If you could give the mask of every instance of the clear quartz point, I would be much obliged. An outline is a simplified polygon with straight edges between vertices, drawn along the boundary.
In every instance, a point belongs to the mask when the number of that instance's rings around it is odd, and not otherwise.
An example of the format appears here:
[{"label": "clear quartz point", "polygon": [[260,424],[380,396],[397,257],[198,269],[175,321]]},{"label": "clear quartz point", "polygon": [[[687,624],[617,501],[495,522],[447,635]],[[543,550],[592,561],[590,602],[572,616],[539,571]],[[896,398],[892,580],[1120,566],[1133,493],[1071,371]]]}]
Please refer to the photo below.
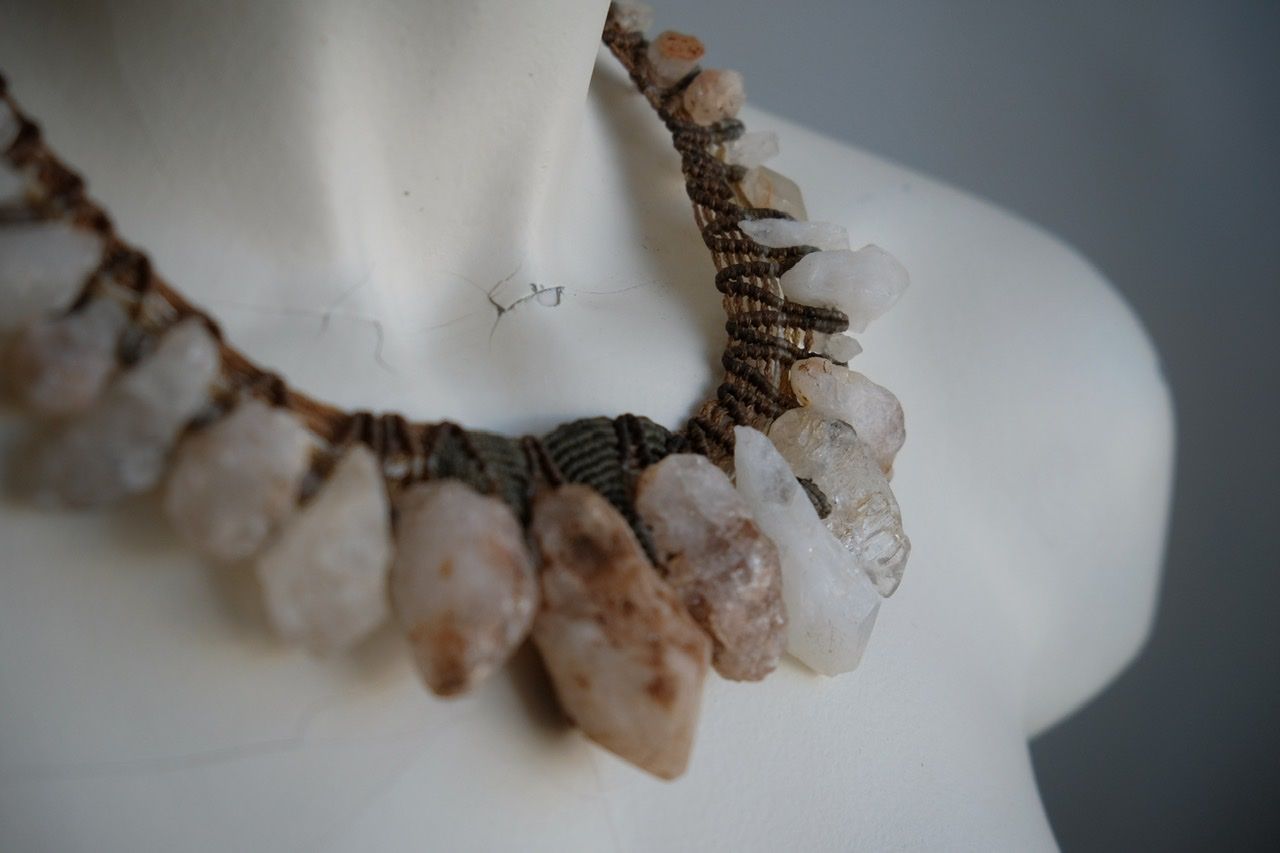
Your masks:
[{"label": "clear quartz point", "polygon": [[31,463],[37,500],[72,506],[98,505],[152,489],[162,477],[168,456],[182,428],[208,403],[211,386],[220,368],[219,346],[201,320],[193,318],[179,323],[166,332],[152,352],[126,372],[119,374],[91,409],[45,436],[35,449]]},{"label": "clear quartz point", "polygon": [[391,599],[396,618],[408,638],[413,657],[427,686],[439,696],[452,696],[466,692],[502,665],[528,635],[537,604],[538,583],[521,526],[511,509],[500,499],[482,494],[459,480],[438,480],[411,486],[397,501],[396,555],[391,574]]},{"label": "clear quartz point", "polygon": [[185,437],[176,450],[166,484],[163,505],[165,513],[177,531],[202,554],[226,563],[246,558],[257,552],[296,506],[302,478],[308,470],[314,439],[292,412],[252,399],[242,401],[222,419]]},{"label": "clear quartz point", "polygon": [[389,509],[382,472],[372,450],[358,444],[345,451],[315,495],[283,524],[277,537],[254,560],[270,624],[282,639],[303,644],[318,655],[341,651],[354,646],[385,622],[388,613],[387,576],[392,554]]},{"label": "clear quartz point", "polygon": [[748,131],[723,146],[722,157],[725,163],[732,165],[739,165],[749,169],[760,166],[779,154],[779,143],[777,134],[772,131]]},{"label": "clear quartz point", "polygon": [[783,592],[788,618],[788,651],[808,667],[823,675],[837,675],[857,668],[870,637],[881,601],[869,578],[823,524],[795,474],[769,438],[749,427],[736,427],[734,462],[737,488],[749,504],[758,523],[780,550],[783,579]]},{"label": "clear quartz point", "polygon": [[804,256],[780,278],[783,292],[788,299],[801,304],[839,309],[848,316],[850,331],[864,332],[869,323],[883,315],[895,304],[909,285],[909,277],[904,267],[892,255],[876,246],[868,245],[856,251],[840,250],[815,252]]},{"label": "clear quartz point", "polygon": [[747,236],[760,245],[772,248],[782,248],[802,246],[811,246],[821,250],[849,249],[849,239],[846,230],[841,226],[832,223],[799,221],[782,219],[747,220],[740,221],[739,227]]},{"label": "clear quartz point", "polygon": [[797,220],[807,220],[807,214],[800,189],[792,180],[765,166],[759,166],[748,170],[739,184],[739,188],[751,207],[778,210],[791,216]]},{"label": "clear quartz point", "polygon": [[586,486],[570,484],[545,493],[535,500],[531,530],[542,568],[542,602],[532,634],[564,710],[588,737],[635,765],[665,780],[679,776],[687,765],[698,720],[703,681],[709,665],[711,643],[651,565],[625,519],[604,497]]},{"label": "clear quartz point", "polygon": [[841,420],[853,427],[867,452],[888,477],[896,455],[905,442],[905,421],[902,406],[893,393],[872,381],[862,374],[834,364],[824,358],[811,358],[795,362],[788,372],[792,390],[801,404],[825,416]]},{"label": "clear quartz point", "polygon": [[776,667],[785,645],[785,618],[778,551],[753,520],[748,506],[723,471],[700,454],[672,454],[644,471],[637,486],[636,509],[649,529],[669,584],[714,642],[713,663],[721,676],[736,680],[760,680]]},{"label": "clear quartz point", "polygon": [[5,363],[11,388],[18,401],[37,414],[48,416],[65,416],[86,410],[97,400],[117,366],[117,344],[128,320],[123,308],[111,300],[95,299],[75,312],[32,321],[20,331],[10,347]]},{"label": "clear quartz point", "polygon": [[806,407],[787,411],[774,421],[769,430],[769,438],[797,476],[811,480],[823,491],[831,506],[830,512],[823,521],[828,529],[852,556],[856,568],[868,576],[882,595],[890,596],[899,585],[910,551],[910,543],[903,530],[899,506],[884,474],[871,458],[852,427],[840,420],[824,416]]}]

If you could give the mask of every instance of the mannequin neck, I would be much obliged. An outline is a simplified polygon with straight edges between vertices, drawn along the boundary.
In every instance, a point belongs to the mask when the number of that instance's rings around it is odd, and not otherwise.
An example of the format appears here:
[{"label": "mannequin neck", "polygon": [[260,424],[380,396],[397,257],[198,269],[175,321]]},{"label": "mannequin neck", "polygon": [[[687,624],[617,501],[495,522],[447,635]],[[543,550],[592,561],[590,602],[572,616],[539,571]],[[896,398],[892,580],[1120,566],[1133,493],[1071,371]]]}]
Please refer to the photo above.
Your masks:
[{"label": "mannequin neck", "polygon": [[107,25],[96,38],[107,40],[128,111],[145,131],[145,143],[168,183],[162,200],[205,206],[218,235],[237,246],[255,245],[272,264],[297,269],[299,261],[365,279],[394,306],[448,269],[501,277],[519,263],[536,218],[580,119],[606,9],[606,0],[556,0],[534,4],[473,0],[465,4],[384,0],[357,3],[286,0],[272,3],[174,4],[146,0],[100,11]]}]

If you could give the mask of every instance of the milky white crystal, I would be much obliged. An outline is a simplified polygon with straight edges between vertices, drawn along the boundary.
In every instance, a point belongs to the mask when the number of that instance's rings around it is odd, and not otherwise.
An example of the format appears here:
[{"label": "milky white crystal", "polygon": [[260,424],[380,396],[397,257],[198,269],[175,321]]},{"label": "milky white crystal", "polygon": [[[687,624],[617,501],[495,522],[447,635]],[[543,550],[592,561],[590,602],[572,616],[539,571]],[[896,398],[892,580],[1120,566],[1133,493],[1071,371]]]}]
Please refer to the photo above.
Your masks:
[{"label": "milky white crystal", "polygon": [[637,485],[636,509],[650,531],[652,542],[664,569],[665,578],[714,643],[713,662],[720,675],[735,680],[760,680],[775,668],[785,646],[785,612],[782,601],[781,576],[777,549],[759,528],[725,472],[700,454],[673,454],[645,470]]},{"label": "milky white crystal", "polygon": [[847,363],[863,351],[859,341],[847,335],[836,333],[831,334],[815,333],[814,351],[822,353],[837,362]]},{"label": "milky white crystal", "polygon": [[628,2],[620,2],[616,0],[611,4],[610,15],[613,21],[617,23],[619,27],[625,31],[644,34],[652,25],[654,20],[654,12],[651,6],[645,3],[632,0]]},{"label": "milky white crystal", "polygon": [[530,530],[541,560],[543,601],[534,624],[533,637],[565,712],[588,737],[644,770],[666,779],[681,775],[687,764],[697,723],[703,682],[710,660],[710,641],[685,610],[670,587],[655,572],[624,518],[605,498],[583,485],[564,485],[536,498]]},{"label": "milky white crystal", "polygon": [[735,427],[735,480],[738,489],[752,509],[755,520],[780,550],[783,579],[783,592],[788,618],[788,652],[812,669],[824,675],[836,675],[857,668],[873,628],[881,600],[870,580],[823,524],[786,461],[766,436],[750,427]]},{"label": "milky white crystal", "polygon": [[789,410],[774,421],[769,430],[769,438],[796,475],[813,481],[825,494],[831,506],[829,515],[823,520],[827,528],[852,556],[857,567],[867,574],[883,596],[891,595],[900,582],[910,551],[910,542],[903,531],[899,507],[887,480],[877,464],[869,457],[852,427],[842,421],[821,415],[806,407]]},{"label": "milky white crystal", "polygon": [[275,539],[255,558],[255,569],[262,588],[266,610],[273,628],[285,640],[301,643],[316,653],[331,653],[352,647],[383,623],[388,615],[387,574],[392,555],[389,509],[382,472],[374,453],[362,445],[353,446],[345,452],[312,499],[286,520]]},{"label": "milky white crystal", "polygon": [[208,403],[210,388],[221,366],[218,345],[201,320],[189,319],[179,323],[165,333],[153,351],[125,373],[119,374],[91,409],[47,435],[36,448],[31,463],[39,499],[74,506],[98,505],[152,488],[162,476],[167,458],[180,430]]},{"label": "milky white crystal", "polygon": [[835,308],[844,312],[849,317],[849,329],[855,332],[864,332],[868,324],[882,315],[896,302],[909,285],[909,278],[905,269],[893,256],[873,244],[856,251],[842,250],[816,252],[806,255],[781,277],[783,293],[788,299],[806,305]]},{"label": "milky white crystal", "polygon": [[772,131],[747,131],[737,138],[725,144],[723,148],[723,161],[730,165],[739,165],[749,169],[757,167],[779,154],[779,143],[777,134]]},{"label": "milky white crystal", "polygon": [[175,452],[164,496],[164,511],[178,532],[202,553],[217,560],[232,561],[246,558],[258,551],[280,524],[295,508],[302,478],[309,467],[313,438],[297,418],[288,411],[250,398],[240,403],[224,418],[184,438]]},{"label": "milky white crystal", "polygon": [[801,404],[825,416],[841,420],[853,426],[866,451],[888,477],[895,458],[905,441],[904,412],[894,393],[872,381],[862,374],[834,364],[824,358],[811,358],[795,362],[790,369],[789,377],[793,393]]},{"label": "milky white crystal", "polygon": [[10,331],[21,324],[56,308],[66,307],[76,295],[86,277],[96,266],[102,253],[102,243],[99,237],[86,229],[75,228],[66,223],[54,221],[6,224],[0,230],[0,331]]},{"label": "milky white crystal", "polygon": [[47,317],[29,322],[16,336],[7,354],[6,365],[10,386],[18,400],[34,412],[44,415],[67,415],[85,410],[96,401],[117,365],[116,352],[118,341],[127,321],[125,311],[112,300],[98,299],[90,302],[74,313]]},{"label": "milky white crystal", "polygon": [[705,49],[701,41],[693,36],[671,31],[665,31],[656,37],[649,45],[647,55],[653,75],[654,82],[661,86],[671,86],[689,74],[695,67],[705,53]]},{"label": "milky white crystal", "polygon": [[743,77],[739,72],[731,70],[709,69],[699,73],[684,91],[683,103],[692,120],[699,125],[709,125],[736,116],[745,102],[745,91]]},{"label": "milky white crystal", "polygon": [[509,507],[497,498],[483,495],[459,480],[443,480],[414,485],[399,498],[395,556],[390,583],[393,611],[408,638],[415,661],[427,685],[438,695],[449,696],[465,692],[505,662],[528,634],[537,605],[538,581],[520,524]]},{"label": "milky white crystal", "polygon": [[748,170],[739,183],[739,188],[751,206],[764,209],[777,210],[792,216],[796,220],[806,220],[807,216],[801,191],[794,181],[767,167],[759,166]]},{"label": "milky white crystal", "polygon": [[744,220],[739,223],[739,228],[756,243],[771,248],[782,248],[800,246],[812,246],[822,250],[849,249],[849,240],[846,230],[837,224],[821,222],[809,222],[771,218],[754,220]]}]

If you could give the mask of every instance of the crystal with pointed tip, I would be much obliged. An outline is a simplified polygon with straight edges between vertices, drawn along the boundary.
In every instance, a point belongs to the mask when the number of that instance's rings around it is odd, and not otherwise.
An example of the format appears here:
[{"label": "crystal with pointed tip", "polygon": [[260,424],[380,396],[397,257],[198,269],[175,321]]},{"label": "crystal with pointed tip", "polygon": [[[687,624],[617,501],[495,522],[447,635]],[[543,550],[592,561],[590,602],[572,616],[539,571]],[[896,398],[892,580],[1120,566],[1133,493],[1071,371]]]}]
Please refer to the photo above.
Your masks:
[{"label": "crystal with pointed tip", "polygon": [[312,499],[286,520],[275,539],[255,558],[255,569],[262,588],[267,616],[278,635],[288,641],[301,643],[317,654],[333,653],[354,646],[382,624],[388,615],[387,575],[392,555],[389,509],[382,472],[373,452],[358,444],[345,452]]},{"label": "crystal with pointed tip", "polygon": [[783,248],[801,246],[811,246],[821,250],[849,249],[849,240],[846,230],[837,224],[821,222],[809,222],[771,218],[754,220],[742,220],[738,226],[750,239],[763,246],[773,248]]},{"label": "crystal with pointed tip", "polygon": [[648,4],[634,0],[623,2],[616,0],[610,6],[610,19],[624,31],[642,34],[652,26],[654,19],[654,11]]},{"label": "crystal with pointed tip", "polygon": [[892,307],[909,285],[909,277],[904,267],[889,253],[874,245],[868,245],[856,251],[841,250],[816,252],[806,255],[782,276],[781,283],[785,297],[797,303],[818,307],[831,307],[842,311],[849,317],[849,330],[863,333],[869,323],[882,315]]},{"label": "crystal with pointed tip", "polygon": [[823,525],[808,497],[785,460],[767,437],[750,427],[735,427],[734,465],[737,488],[751,508],[758,524],[780,549],[784,595],[788,621],[788,651],[808,667],[824,675],[837,675],[857,668],[870,637],[881,601],[869,578],[855,565],[852,557]]},{"label": "crystal with pointed tip", "polygon": [[749,169],[760,166],[779,154],[779,143],[777,134],[772,131],[748,131],[724,145],[722,155],[724,162],[730,165],[739,165]]},{"label": "crystal with pointed tip", "polygon": [[640,768],[667,780],[679,776],[687,765],[697,723],[703,682],[710,659],[710,642],[650,564],[625,519],[605,498],[586,486],[570,484],[542,494],[535,500],[531,533],[540,557],[543,598],[532,633],[564,710],[588,737]]},{"label": "crystal with pointed tip", "polygon": [[184,438],[175,452],[164,495],[163,510],[178,532],[199,551],[214,559],[228,562],[246,558],[257,552],[296,506],[302,478],[308,469],[314,440],[304,426],[288,411],[251,399],[241,402],[226,417]]},{"label": "crystal with pointed tip", "polygon": [[0,331],[10,331],[22,323],[69,304],[101,257],[103,243],[96,233],[60,221],[9,223],[0,228]]},{"label": "crystal with pointed tip", "polygon": [[887,476],[891,472],[896,455],[905,442],[904,412],[897,398],[887,389],[873,382],[862,374],[833,364],[824,358],[810,358],[793,363],[789,375],[792,391],[801,404],[825,416],[841,420],[851,425],[869,454]]},{"label": "crystal with pointed tip", "polygon": [[735,680],[761,680],[775,668],[785,646],[786,626],[778,551],[753,520],[749,509],[724,471],[700,454],[672,454],[644,471],[637,486],[636,510],[650,530],[668,582],[713,641],[713,665],[723,677]]},{"label": "crystal with pointed tip", "polygon": [[697,124],[706,126],[736,116],[745,102],[745,89],[742,75],[735,70],[709,69],[700,72],[683,92],[683,104],[691,119]]},{"label": "crystal with pointed tip", "polygon": [[193,318],[178,323],[164,334],[153,351],[125,373],[119,374],[91,409],[49,434],[36,446],[31,463],[39,501],[75,506],[97,505],[151,489],[161,478],[167,458],[181,430],[209,401],[210,388],[220,369],[219,346],[201,320]]},{"label": "crystal with pointed tip", "polygon": [[6,362],[10,385],[16,398],[35,413],[48,416],[65,416],[86,410],[96,401],[117,366],[116,353],[118,340],[127,322],[125,311],[114,301],[97,298],[73,313],[58,315],[30,322],[18,333],[10,348]]},{"label": "crystal with pointed tip", "polygon": [[705,49],[701,41],[693,36],[673,31],[665,31],[656,37],[649,45],[647,55],[654,81],[658,86],[670,86],[681,80],[694,69],[705,53]]},{"label": "crystal with pointed tip", "polygon": [[814,350],[823,354],[833,361],[841,363],[847,363],[861,353],[863,349],[857,340],[847,335],[839,333],[826,334],[822,333],[815,333]]},{"label": "crystal with pointed tip", "polygon": [[459,480],[438,480],[411,486],[398,501],[396,548],[390,583],[393,610],[410,643],[413,656],[426,683],[437,695],[450,696],[465,692],[503,664],[528,634],[537,605],[538,582],[519,522],[507,504],[494,497],[483,495]]},{"label": "crystal with pointed tip", "polygon": [[899,506],[887,480],[877,464],[867,454],[852,427],[840,420],[824,416],[806,407],[786,411],[770,426],[769,437],[797,476],[811,480],[822,490],[831,505],[830,513],[823,520],[836,539],[852,554],[856,566],[868,575],[883,596],[890,596],[899,585],[910,551],[910,543],[903,530]]},{"label": "crystal with pointed tip", "polygon": [[759,166],[748,170],[739,183],[739,188],[750,205],[756,208],[775,210],[788,214],[797,220],[806,220],[807,216],[801,191],[794,181],[767,167]]}]

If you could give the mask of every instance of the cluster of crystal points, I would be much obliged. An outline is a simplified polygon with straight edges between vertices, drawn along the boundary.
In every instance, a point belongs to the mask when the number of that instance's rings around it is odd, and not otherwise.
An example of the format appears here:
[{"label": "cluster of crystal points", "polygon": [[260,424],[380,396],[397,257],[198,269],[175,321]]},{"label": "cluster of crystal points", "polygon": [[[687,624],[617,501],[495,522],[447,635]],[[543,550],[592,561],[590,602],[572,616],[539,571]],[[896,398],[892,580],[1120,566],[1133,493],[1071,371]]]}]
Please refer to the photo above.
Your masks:
[{"label": "cluster of crystal points", "polygon": [[[245,562],[257,573],[269,622],[282,638],[323,654],[350,649],[392,618],[404,634],[423,681],[440,697],[465,693],[501,667],[527,638],[538,649],[563,709],[589,738],[662,779],[678,776],[689,762],[707,670],[733,680],[761,680],[777,667],[784,650],[817,673],[836,675],[858,666],[883,599],[897,589],[910,549],[888,478],[905,436],[902,407],[888,390],[842,365],[861,352],[857,340],[842,334],[814,334],[811,357],[792,364],[783,386],[799,404],[762,431],[737,427],[733,480],[702,455],[674,454],[647,468],[634,485],[635,528],[603,495],[581,484],[539,485],[527,531],[506,502],[450,478],[388,486],[379,457],[362,445],[322,447],[294,412],[219,388],[221,349],[203,321],[190,318],[123,348],[131,318],[108,297],[20,328],[6,352],[5,366],[15,398],[51,422],[29,459],[40,499],[72,506],[101,504],[163,485],[163,510],[178,532],[200,552],[220,563]],[[752,211],[736,225],[745,237],[766,248],[810,247],[781,278],[785,297],[800,304],[839,308],[858,333],[892,306],[908,284],[902,265],[875,245],[852,251],[843,227],[808,220],[798,186],[763,164],[779,151],[775,133],[744,133],[715,147],[722,162],[742,168],[736,192]],[[25,249],[0,256],[4,322],[65,301],[101,250],[83,231],[38,223],[0,232],[0,251],[15,231],[29,231]],[[679,105],[693,122],[708,126],[735,116],[745,100],[740,74],[696,68],[704,47],[693,38],[668,31],[647,48],[650,83],[676,89]],[[642,3],[614,3],[612,23],[642,33],[653,17]],[[821,519],[801,478],[819,489],[830,511]],[[0,168],[0,197],[23,188]],[[0,140],[9,129],[0,110]],[[651,545],[652,562],[635,531]]]}]

